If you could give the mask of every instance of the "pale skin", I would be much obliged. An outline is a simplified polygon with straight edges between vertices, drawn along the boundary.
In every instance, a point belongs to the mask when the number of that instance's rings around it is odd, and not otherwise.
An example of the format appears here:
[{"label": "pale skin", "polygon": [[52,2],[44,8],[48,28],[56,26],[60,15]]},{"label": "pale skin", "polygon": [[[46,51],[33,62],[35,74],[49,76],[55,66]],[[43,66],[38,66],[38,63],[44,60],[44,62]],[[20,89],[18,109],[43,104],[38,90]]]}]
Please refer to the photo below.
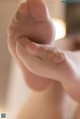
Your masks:
[{"label": "pale skin", "polygon": [[[41,90],[45,89],[46,90],[40,93],[40,94],[33,92],[32,96],[31,97],[33,96],[33,100],[31,104],[30,103],[30,99],[28,104],[30,104],[26,109],[26,116],[23,118],[36,119],[37,119],[39,115],[42,115],[40,119],[54,119],[52,118],[59,119],[64,119],[65,116],[63,111],[65,107],[64,105],[65,99],[65,95],[64,90],[75,100],[79,102],[80,102],[80,93],[79,95],[80,89],[80,75],[79,68],[80,64],[79,57],[80,59],[80,54],[79,50],[78,52],[65,51],[67,48],[69,51],[69,47],[68,42],[64,41],[66,42],[66,47],[64,51],[64,47],[60,47],[59,43],[55,42],[54,47],[50,47],[51,43],[55,40],[55,29],[53,24],[49,16],[49,14],[47,8],[43,3],[41,0],[28,0],[28,1],[20,5],[10,25],[8,32],[8,46],[11,53],[13,57],[14,57],[21,68],[24,77],[29,87],[36,90]],[[37,107],[36,105],[35,110],[29,110],[29,106],[31,108],[35,108],[31,106],[35,104],[35,100],[37,104],[38,103],[39,103],[38,107]],[[35,114],[37,110],[37,108],[41,109],[40,111],[39,109],[37,115]],[[43,109],[41,108],[42,106],[47,107]],[[32,112],[32,116],[30,116],[30,111]],[[72,40],[69,44],[70,44],[74,43],[73,42]],[[64,44],[63,40],[59,42],[61,42]],[[49,104],[51,108],[48,108]],[[49,46],[45,45],[46,44],[50,45]],[[43,45],[39,45],[41,44],[45,44]],[[47,113],[47,118],[46,116]],[[21,118],[20,116],[19,119]],[[76,119],[79,117],[75,118]]]}]

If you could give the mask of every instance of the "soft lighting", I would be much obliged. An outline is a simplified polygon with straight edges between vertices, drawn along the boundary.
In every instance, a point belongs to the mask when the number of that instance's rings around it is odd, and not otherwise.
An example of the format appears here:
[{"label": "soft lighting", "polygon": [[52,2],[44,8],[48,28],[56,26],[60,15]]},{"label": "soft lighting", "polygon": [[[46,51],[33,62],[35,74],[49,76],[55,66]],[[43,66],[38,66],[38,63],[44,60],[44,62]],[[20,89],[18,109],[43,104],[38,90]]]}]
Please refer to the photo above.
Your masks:
[{"label": "soft lighting", "polygon": [[53,19],[54,24],[56,31],[55,41],[56,40],[58,40],[64,38],[66,35],[66,25],[64,21],[60,19],[56,18],[57,19]]},{"label": "soft lighting", "polygon": [[27,0],[19,0],[19,3],[22,3],[26,1]]}]

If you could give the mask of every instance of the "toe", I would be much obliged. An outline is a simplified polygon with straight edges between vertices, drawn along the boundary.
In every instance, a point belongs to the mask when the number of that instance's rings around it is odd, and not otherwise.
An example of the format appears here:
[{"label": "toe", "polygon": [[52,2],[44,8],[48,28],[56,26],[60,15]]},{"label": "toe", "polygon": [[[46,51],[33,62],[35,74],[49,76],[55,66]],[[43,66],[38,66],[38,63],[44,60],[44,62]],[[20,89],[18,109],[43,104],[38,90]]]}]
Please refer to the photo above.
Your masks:
[{"label": "toe", "polygon": [[30,17],[28,7],[27,2],[23,2],[25,3],[21,3],[18,8],[12,20],[13,25],[14,23],[18,23],[19,21],[19,24],[21,20],[21,23],[24,19],[25,21],[25,17]]},{"label": "toe", "polygon": [[18,9],[18,10],[20,14],[25,16],[29,14],[29,10],[28,7],[27,2],[22,2],[24,3],[21,3]]},{"label": "toe", "polygon": [[39,47],[39,45],[35,43],[31,42],[31,43],[27,45],[27,49],[31,54],[36,55],[38,51]]},{"label": "toe", "polygon": [[27,46],[30,42],[29,43],[29,39],[25,38],[24,38],[20,39],[20,40],[16,42],[16,53],[20,60],[24,61],[25,61],[25,62],[30,60],[27,58],[29,56],[31,58],[28,52],[27,51]]},{"label": "toe", "polygon": [[23,48],[25,48],[27,51],[27,47],[31,42],[27,37],[23,37],[21,38],[16,42],[19,42]]},{"label": "toe", "polygon": [[64,53],[57,48],[55,47],[51,48],[49,48],[47,53],[46,56],[47,58],[55,63],[59,63],[65,60],[66,58]]},{"label": "toe", "polygon": [[44,46],[39,44],[37,44],[33,42],[31,42],[27,47],[27,49],[31,54],[36,55],[34,56],[41,58],[39,57],[44,58],[47,52],[46,49],[45,44]]},{"label": "toe", "polygon": [[57,51],[55,55],[54,57],[53,55],[52,61],[55,63],[60,63],[65,61],[66,60],[66,56],[65,56],[64,52],[60,51]]},{"label": "toe", "polygon": [[35,21],[39,21],[43,22],[43,21],[47,20],[48,16],[49,18],[48,14],[49,16],[47,8],[43,1],[41,0],[28,0],[25,2],[21,3],[18,9],[18,10],[22,16],[23,15],[26,16],[27,15],[31,16],[34,20]]},{"label": "toe", "polygon": [[45,59],[46,57],[46,55],[48,51],[47,50],[46,45],[40,45],[37,52],[36,56],[39,58]]},{"label": "toe", "polygon": [[17,41],[16,42],[16,52],[17,56],[21,59],[22,57],[25,58],[26,58],[27,54],[28,54],[27,51],[27,45],[30,44],[31,41],[27,38],[24,37],[22,38]]},{"label": "toe", "polygon": [[56,54],[58,51],[59,50],[55,47],[51,48],[49,48],[47,53],[46,56],[49,60],[53,60],[52,59]]},{"label": "toe", "polygon": [[42,0],[27,0],[27,4],[31,15],[33,19],[39,21],[43,22],[43,21],[47,20],[47,19],[49,16],[48,11],[46,6]]}]

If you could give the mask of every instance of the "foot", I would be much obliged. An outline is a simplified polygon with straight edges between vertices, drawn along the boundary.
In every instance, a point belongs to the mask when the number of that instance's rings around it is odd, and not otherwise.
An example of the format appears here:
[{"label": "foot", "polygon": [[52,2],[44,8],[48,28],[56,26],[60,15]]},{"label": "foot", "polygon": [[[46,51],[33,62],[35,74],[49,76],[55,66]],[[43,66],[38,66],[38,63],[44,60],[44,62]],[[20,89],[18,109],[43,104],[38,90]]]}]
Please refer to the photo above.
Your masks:
[{"label": "foot", "polygon": [[[64,101],[62,97],[62,96],[64,92],[64,90],[63,90],[61,85],[60,84],[55,82],[55,83],[53,82],[51,86],[46,90],[39,93],[40,92],[32,92],[28,99],[26,100],[25,101],[25,102],[21,108],[20,112],[19,110],[17,116],[16,116],[17,118],[15,119],[66,119],[67,112],[68,106],[67,102],[65,105],[65,103],[67,100]],[[64,95],[65,97],[65,94]]]},{"label": "foot", "polygon": [[50,19],[49,14],[47,8],[43,2],[42,0],[27,0],[27,2],[21,4],[18,9],[15,15],[10,24],[8,32],[8,46],[9,50],[12,55],[17,61],[18,62],[20,67],[21,67],[24,77],[28,85],[32,88],[38,90],[40,90],[44,89],[49,85],[51,81],[47,79],[45,81],[45,78],[38,76],[30,72],[25,66],[18,56],[17,57],[16,50],[16,43],[20,38],[25,37],[26,39],[28,38],[32,41],[42,44],[51,44],[52,42],[53,39],[54,41],[54,36],[55,32],[53,24],[51,20]]},{"label": "foot", "polygon": [[[72,57],[72,54],[63,52],[60,50],[54,47],[47,46],[45,45],[40,45],[32,42],[30,41],[29,43],[29,40],[25,42],[25,46],[24,47],[22,43],[20,39],[20,42],[17,42],[17,53],[20,58],[23,62],[26,67],[33,73],[35,73],[35,74],[46,78],[53,79],[54,79],[61,82],[62,81],[69,79],[71,79],[75,78],[76,74],[76,70],[74,66],[75,62],[75,61],[71,59],[71,57],[73,58],[75,57]],[[64,71],[64,75],[63,73]]]},{"label": "foot", "polygon": [[76,109],[75,113],[73,117],[73,119],[80,119],[80,104],[79,104],[77,109]]}]

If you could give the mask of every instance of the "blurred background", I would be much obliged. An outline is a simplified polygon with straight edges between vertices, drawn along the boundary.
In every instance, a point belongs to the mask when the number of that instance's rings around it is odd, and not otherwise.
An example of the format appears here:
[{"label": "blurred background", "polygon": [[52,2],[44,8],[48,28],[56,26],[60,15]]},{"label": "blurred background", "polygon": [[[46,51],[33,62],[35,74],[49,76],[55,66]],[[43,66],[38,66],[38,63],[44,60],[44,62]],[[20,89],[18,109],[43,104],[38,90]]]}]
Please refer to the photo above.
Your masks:
[{"label": "blurred background", "polygon": [[[28,87],[26,85],[23,79],[21,72],[19,68],[15,62],[11,57],[8,51],[7,44],[7,29],[12,18],[18,6],[21,1],[19,0],[0,0],[0,113],[3,112],[7,113],[8,118],[14,119],[15,118],[15,114],[19,109],[23,103],[24,101],[29,95]],[[52,19],[54,22],[56,30],[56,40],[61,39],[59,38],[64,38],[66,35],[80,30],[80,4],[77,3],[73,4],[69,3],[71,4],[60,3],[62,2],[59,0],[45,0],[46,3],[49,9],[50,15]]]}]

